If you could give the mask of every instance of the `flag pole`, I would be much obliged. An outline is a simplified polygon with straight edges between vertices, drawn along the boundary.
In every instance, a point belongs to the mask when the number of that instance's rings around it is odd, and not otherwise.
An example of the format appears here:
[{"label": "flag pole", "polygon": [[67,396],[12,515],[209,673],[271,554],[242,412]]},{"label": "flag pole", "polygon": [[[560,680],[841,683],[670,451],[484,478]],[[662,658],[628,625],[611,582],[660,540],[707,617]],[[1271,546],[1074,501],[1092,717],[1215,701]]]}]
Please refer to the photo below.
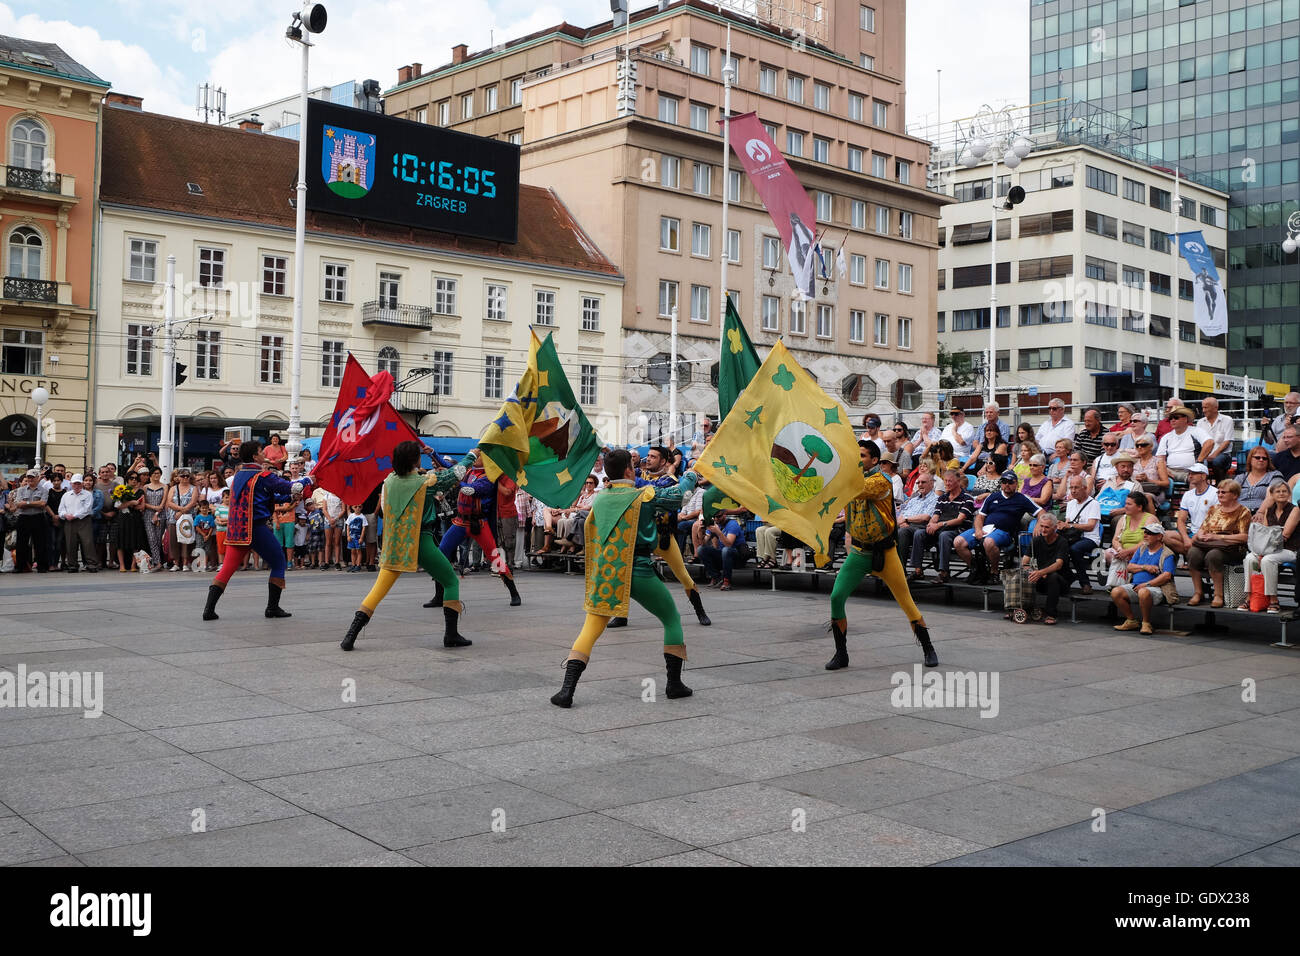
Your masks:
[{"label": "flag pole", "polygon": [[[1173,339],[1173,398],[1180,399],[1179,379],[1182,373],[1179,359],[1181,331],[1178,313],[1179,295],[1176,287],[1170,291],[1173,293],[1172,309],[1173,313],[1171,334]],[[1172,206],[1174,229],[1172,239],[1175,245],[1179,245],[1179,222],[1181,207],[1180,180],[1180,167],[1176,166],[1174,173],[1174,184]],[[1175,258],[1174,281],[1178,282],[1179,265],[1178,261],[1181,257],[1181,249],[1174,249]]]},{"label": "flag pole", "polygon": [[731,109],[730,105],[733,76],[731,65],[731,26],[728,22],[726,51],[722,72],[724,87],[723,115],[722,122],[723,129],[722,226],[721,289],[722,293],[721,300],[719,344],[719,361],[722,357],[724,334],[728,303],[728,261],[729,219],[730,129],[729,125]]}]

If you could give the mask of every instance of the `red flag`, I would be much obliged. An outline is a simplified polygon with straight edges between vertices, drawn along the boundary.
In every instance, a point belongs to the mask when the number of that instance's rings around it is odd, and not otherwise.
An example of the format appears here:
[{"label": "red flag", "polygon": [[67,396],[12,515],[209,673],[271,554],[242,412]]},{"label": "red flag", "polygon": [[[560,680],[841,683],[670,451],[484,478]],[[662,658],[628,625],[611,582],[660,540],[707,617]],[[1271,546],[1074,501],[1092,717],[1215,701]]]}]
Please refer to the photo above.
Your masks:
[{"label": "red flag", "polygon": [[797,288],[810,298],[815,298],[815,207],[786,160],[770,139],[755,112],[731,118],[731,144],[775,225],[785,248]]},{"label": "red flag", "polygon": [[340,391],[330,423],[321,441],[317,465],[312,476],[315,483],[336,495],[347,505],[361,505],[392,469],[392,453],[398,442],[420,439],[387,401],[394,390],[392,375],[384,370],[370,377],[353,356],[349,353]]}]

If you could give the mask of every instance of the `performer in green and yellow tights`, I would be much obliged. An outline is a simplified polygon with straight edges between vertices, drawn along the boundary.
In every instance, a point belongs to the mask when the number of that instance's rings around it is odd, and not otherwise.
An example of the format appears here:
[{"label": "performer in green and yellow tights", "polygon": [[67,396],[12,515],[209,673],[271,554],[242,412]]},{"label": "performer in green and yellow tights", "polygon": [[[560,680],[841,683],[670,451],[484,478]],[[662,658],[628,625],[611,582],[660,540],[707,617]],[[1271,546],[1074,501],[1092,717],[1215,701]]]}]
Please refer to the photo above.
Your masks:
[{"label": "performer in green and yellow tights", "polygon": [[343,650],[351,651],[363,627],[368,623],[377,607],[402,573],[423,569],[440,584],[444,595],[442,606],[445,620],[444,647],[470,646],[472,642],[459,634],[457,627],[463,604],[459,600],[459,577],[438,546],[436,494],[454,491],[474,461],[477,449],[473,449],[454,467],[424,476],[417,473],[422,447],[417,441],[403,441],[393,451],[393,471],[383,483],[384,534],[378,575],[372,589],[362,602],[341,645]]},{"label": "performer in green and yellow tights", "polygon": [[923,652],[926,666],[935,667],[939,662],[922,615],[912,599],[903,566],[898,557],[892,482],[877,469],[881,451],[875,442],[864,439],[859,441],[861,465],[865,475],[865,487],[862,493],[846,506],[846,531],[851,542],[848,557],[836,576],[831,597],[831,626],[836,652],[825,666],[830,671],[848,666],[846,605],[848,599],[866,574],[870,573],[883,580],[896,602],[907,616]]},{"label": "performer in green and yellow tights", "polygon": [[576,685],[589,660],[594,644],[614,616],[626,616],[630,598],[637,601],[664,625],[664,655],[667,672],[666,696],[673,700],[693,693],[680,679],[686,652],[680,616],[671,594],[654,572],[651,555],[659,543],[655,517],[658,512],[679,510],[684,496],[693,492],[699,476],[691,470],[671,487],[636,487],[630,454],[620,448],[610,453],[604,462],[607,475],[619,477],[597,495],[585,523],[586,615],[584,625],[565,663],[565,676],[561,690],[550,699],[553,705],[571,707]]}]

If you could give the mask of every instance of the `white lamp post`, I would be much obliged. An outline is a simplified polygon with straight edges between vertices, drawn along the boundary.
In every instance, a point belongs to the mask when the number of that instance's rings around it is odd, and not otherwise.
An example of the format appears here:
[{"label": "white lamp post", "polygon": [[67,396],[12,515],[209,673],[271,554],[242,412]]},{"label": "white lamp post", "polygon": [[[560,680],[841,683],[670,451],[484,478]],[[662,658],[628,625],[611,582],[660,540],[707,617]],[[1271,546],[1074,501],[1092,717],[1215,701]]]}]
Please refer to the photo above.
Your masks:
[{"label": "white lamp post", "polygon": [[35,462],[34,467],[39,471],[42,466],[42,444],[43,430],[44,408],[49,398],[49,391],[45,388],[39,386],[31,390],[31,399],[37,407],[37,416]]},{"label": "white lamp post", "polygon": [[1289,255],[1295,253],[1300,244],[1300,209],[1289,215],[1286,227],[1287,231],[1287,238],[1283,241],[1282,246],[1284,253]]}]

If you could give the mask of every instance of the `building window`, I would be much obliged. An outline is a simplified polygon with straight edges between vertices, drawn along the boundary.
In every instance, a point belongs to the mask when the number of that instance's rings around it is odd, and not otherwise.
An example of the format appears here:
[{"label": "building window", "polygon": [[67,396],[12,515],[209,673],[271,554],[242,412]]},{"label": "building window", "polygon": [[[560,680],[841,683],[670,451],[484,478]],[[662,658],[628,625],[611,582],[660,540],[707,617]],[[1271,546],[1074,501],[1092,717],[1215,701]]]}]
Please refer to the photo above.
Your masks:
[{"label": "building window", "polygon": [[582,296],[582,315],[581,330],[589,332],[600,332],[600,324],[601,298],[596,296]]},{"label": "building window", "polygon": [[535,309],[535,324],[543,326],[555,326],[555,320],[556,292],[551,290],[536,290]]},{"label": "building window", "polygon": [[849,114],[849,119],[858,122],[862,122],[864,117],[864,110],[865,98],[860,94],[850,92],[848,96]]},{"label": "building window", "polygon": [[1090,211],[1085,211],[1085,227],[1087,232],[1111,239],[1117,238],[1117,219]]},{"label": "building window", "polygon": [[1123,179],[1124,199],[1142,204],[1146,203],[1146,189],[1143,183],[1126,178]]},{"label": "building window", "polygon": [[762,239],[762,268],[768,270],[779,270],[781,266],[781,253],[779,237],[765,236]]},{"label": "building window", "polygon": [[434,304],[434,313],[444,315],[457,315],[457,279],[445,277],[435,277]]},{"label": "building window", "polygon": [[492,321],[507,321],[507,287],[500,284],[487,284],[485,288],[486,299],[485,318]]},{"label": "building window", "polygon": [[454,354],[449,351],[433,351],[431,361],[431,393],[440,396],[451,396],[453,392],[453,370]]},{"label": "building window", "polygon": [[804,78],[797,75],[787,74],[787,99],[793,102],[802,104],[804,101]]},{"label": "building window", "polygon": [[461,115],[463,120],[467,120],[473,117],[473,93],[467,93],[462,95],[461,100]]},{"label": "building window", "polygon": [[865,344],[865,313],[860,310],[850,310],[849,342],[860,344]]},{"label": "building window", "polygon": [[847,151],[848,163],[847,167],[850,171],[859,172],[863,172],[863,151],[861,148],[850,146]]},{"label": "building window", "polygon": [[284,336],[261,335],[260,340],[259,365],[259,383],[264,384],[283,384],[283,360]]},{"label": "building window", "polygon": [[678,283],[670,280],[659,280],[659,316],[666,318],[670,317],[678,302]]},{"label": "building window", "polygon": [[826,111],[830,111],[830,101],[831,89],[828,85],[818,82],[814,82],[814,107],[820,110]]},{"label": "building window", "polygon": [[1113,372],[1117,370],[1116,353],[1113,351],[1085,346],[1085,368],[1096,371]]},{"label": "building window", "polygon": [[156,275],[156,265],[158,242],[151,240],[132,238],[129,244],[129,263],[128,278],[133,281],[154,282]]},{"label": "building window", "polygon": [[340,340],[321,340],[321,377],[320,384],[322,388],[332,389],[341,387],[346,360],[345,342]]},{"label": "building window", "polygon": [[264,255],[262,259],[262,295],[286,296],[287,268],[287,258],[282,256]]},{"label": "building window", "polygon": [[888,260],[880,259],[875,259],[875,287],[878,289],[889,289],[890,264]]},{"label": "building window", "polygon": [[711,228],[708,224],[692,223],[692,255],[706,257],[710,257],[711,235]]},{"label": "building window", "polygon": [[1072,368],[1072,345],[1062,347],[1049,347],[1033,349],[1019,349],[1018,370],[1065,368]]},{"label": "building window", "polygon": [[829,339],[833,337],[833,307],[825,304],[819,304],[817,307],[817,313],[816,336],[823,339]]},{"label": "building window", "polygon": [[858,254],[851,254],[849,258],[850,262],[849,274],[851,283],[857,285],[864,285],[866,281],[865,276],[865,269],[866,257]]},{"label": "building window", "polygon": [[196,346],[195,379],[218,380],[220,376],[220,343],[221,333],[217,330],[198,330],[196,334]]},{"label": "building window", "polygon": [[703,75],[710,75],[710,50],[704,47],[692,44],[691,49],[691,67],[692,72]]},{"label": "building window", "polygon": [[1167,296],[1171,295],[1171,276],[1152,271],[1149,274],[1150,292]]},{"label": "building window", "polygon": [[801,157],[803,154],[803,133],[792,130],[787,130],[787,145],[786,154],[792,156],[797,156]]},{"label": "building window", "polygon": [[1149,190],[1149,205],[1153,208],[1166,212],[1172,212],[1172,196],[1170,192],[1153,186]]},{"label": "building window", "polygon": [[680,161],[677,157],[663,156],[661,162],[661,185],[670,188],[678,188],[680,175]]},{"label": "building window", "polygon": [[1125,221],[1122,225],[1122,238],[1123,242],[1141,247],[1146,247],[1146,231],[1144,227]]},{"label": "building window", "polygon": [[[1047,235],[1060,232],[1070,232],[1073,228],[1073,210],[1068,210],[1023,215],[1019,216],[1019,237],[1026,237],[1040,235]],[[1004,238],[1000,227],[999,228],[999,239]],[[956,230],[958,227],[954,227],[954,238],[957,234]],[[999,227],[1004,220],[1000,220]]]},{"label": "building window", "polygon": [[759,92],[764,94],[775,95],[777,82],[777,70],[771,67],[761,66],[759,74]]},{"label": "building window", "polygon": [[736,264],[740,263],[740,254],[741,234],[739,230],[732,230],[728,229],[726,237],[726,242],[725,255],[728,262]]},{"label": "building window", "polygon": [[900,264],[898,268],[898,292],[910,294],[912,291],[912,283],[913,267],[908,264]]},{"label": "building window", "polygon": [[1117,181],[1118,177],[1114,174],[1092,166],[1086,166],[1086,186],[1113,195],[1117,194]]},{"label": "building window", "polygon": [[33,118],[24,118],[14,125],[11,135],[10,151],[11,165],[23,169],[44,170],[47,153],[48,137],[44,126]]},{"label": "building window", "polygon": [[1140,269],[1136,269],[1126,266],[1122,270],[1122,280],[1124,285],[1131,288],[1142,289],[1145,285],[1145,272]]},{"label": "building window", "polygon": [[1192,322],[1179,321],[1179,339],[1181,342],[1194,343],[1196,340],[1196,325]]},{"label": "building window", "polygon": [[712,168],[709,164],[695,163],[693,173],[693,192],[698,195],[708,196],[711,195],[711,172]]},{"label": "building window", "polygon": [[1094,257],[1088,255],[1085,259],[1085,278],[1107,282],[1115,282],[1117,278],[1117,266],[1115,262]]},{"label": "building window", "polygon": [[739,66],[739,61],[737,57],[733,56],[728,59],[724,53],[722,60],[722,68],[724,72],[729,70],[732,74],[731,81],[733,85],[741,82]]},{"label": "building window", "polygon": [[391,309],[398,309],[400,282],[401,278],[400,274],[380,271],[378,287],[379,303],[380,308]]},{"label": "building window", "polygon": [[1140,92],[1148,89],[1148,72],[1146,67],[1132,69],[1131,74],[1131,92]]},{"label": "building window", "polygon": [[598,366],[593,364],[581,364],[580,369],[580,393],[579,397],[580,403],[586,406],[595,406],[598,401]]},{"label": "building window", "polygon": [[439,102],[436,107],[437,123],[443,127],[450,125],[450,100]]},{"label": "building window", "polygon": [[517,77],[511,80],[509,88],[510,94],[510,105],[516,105],[522,103],[522,78]]},{"label": "building window", "polygon": [[762,298],[761,311],[761,327],[763,331],[776,332],[780,329],[779,315],[780,309],[780,301],[778,297],[765,294]]},{"label": "building window", "polygon": [[225,255],[225,250],[220,248],[199,247],[199,261],[198,280],[200,285],[207,288],[219,289],[224,287]]},{"label": "building window", "polygon": [[691,310],[690,319],[694,322],[708,322],[710,314],[710,286],[691,284]]},{"label": "building window", "polygon": [[1172,245],[1168,234],[1161,230],[1152,228],[1149,233],[1149,246],[1152,251],[1167,254],[1171,252]]},{"label": "building window", "polygon": [[936,324],[936,330],[938,333],[942,333],[946,331],[946,313],[941,311],[937,313]]},{"label": "building window", "polygon": [[1088,302],[1085,306],[1085,323],[1111,328],[1118,328],[1118,314],[1116,306],[1103,305],[1098,303]]},{"label": "building window", "polygon": [[798,301],[791,301],[790,310],[789,330],[791,334],[806,335],[806,303]]},{"label": "building window", "polygon": [[[899,234],[901,238],[910,239],[913,237],[913,213],[905,211],[900,211],[899,218]],[[1008,228],[1007,235],[1009,238],[1009,220],[1007,223]],[[1002,238],[1001,231],[998,238]]]},{"label": "building window", "polygon": [[765,133],[772,142],[775,143],[777,138],[777,128],[775,125],[767,123],[761,123]]},{"label": "building window", "polygon": [[829,149],[830,145],[828,141],[819,137],[813,136],[813,159],[819,163],[829,163]]},{"label": "building window", "polygon": [[910,184],[910,176],[911,164],[903,160],[896,160],[895,165],[897,181],[902,184]]},{"label": "building window", "polygon": [[853,228],[862,230],[866,230],[867,209],[867,205],[864,200],[851,200],[850,206],[851,212],[850,221]]},{"label": "building window", "polygon": [[[153,326],[134,323],[127,323],[126,328],[126,375],[152,376],[152,350]],[[10,330],[5,330],[5,356],[8,363],[10,347],[9,336]],[[39,374],[39,367],[35,374]]]},{"label": "building window", "polygon": [[348,302],[348,265],[340,263],[326,262],[323,265],[323,300],[333,302]]},{"label": "building window", "polygon": [[890,211],[888,207],[877,205],[875,210],[876,214],[875,219],[875,231],[879,234],[888,234],[890,222]]},{"label": "building window", "polygon": [[877,313],[874,318],[874,336],[873,341],[875,346],[882,347],[888,347],[888,341],[889,318],[886,314]]},{"label": "building window", "polygon": [[679,99],[660,93],[658,103],[658,120],[668,123],[676,124],[678,120],[678,109]]},{"label": "building window", "polygon": [[501,355],[490,355],[485,355],[484,388],[484,397],[488,399],[499,400],[504,397],[504,370],[505,358]]},{"label": "building window", "polygon": [[860,54],[860,65],[864,70],[875,71],[875,61],[874,56],[866,54]]},{"label": "building window", "polygon": [[709,107],[701,104],[691,103],[689,106],[689,122],[690,128],[694,130],[708,132],[709,130]]},{"label": "building window", "polygon": [[669,217],[661,217],[661,234],[660,247],[661,251],[680,252],[679,236],[680,232],[680,220]]},{"label": "building window", "polygon": [[877,153],[873,153],[871,163],[871,175],[880,178],[886,178],[887,174],[888,157]]},{"label": "building window", "polygon": [[899,349],[910,350],[912,346],[911,341],[911,335],[912,319],[905,317],[898,318],[898,336],[897,340]]},{"label": "building window", "polygon": [[731,307],[736,313],[738,317],[741,312],[741,304],[740,291],[730,288],[727,292],[727,297],[730,302]]},{"label": "building window", "polygon": [[377,371],[387,371],[396,381],[400,375],[400,356],[397,350],[389,345],[380,349],[377,358]]},{"label": "building window", "polygon": [[888,105],[878,100],[873,100],[873,117],[872,124],[877,127],[882,128],[886,128],[888,124]]},{"label": "building window", "polygon": [[816,194],[816,217],[819,222],[830,222],[832,218],[833,201],[830,193],[819,191]]},{"label": "building window", "polygon": [[492,112],[498,108],[498,87],[494,85],[484,88],[485,113]]},{"label": "building window", "polygon": [[864,31],[876,33],[875,22],[875,9],[863,4],[860,8],[860,29]]},{"label": "building window", "polygon": [[728,171],[728,201],[733,203],[740,202],[741,180],[741,171],[732,169]]}]

